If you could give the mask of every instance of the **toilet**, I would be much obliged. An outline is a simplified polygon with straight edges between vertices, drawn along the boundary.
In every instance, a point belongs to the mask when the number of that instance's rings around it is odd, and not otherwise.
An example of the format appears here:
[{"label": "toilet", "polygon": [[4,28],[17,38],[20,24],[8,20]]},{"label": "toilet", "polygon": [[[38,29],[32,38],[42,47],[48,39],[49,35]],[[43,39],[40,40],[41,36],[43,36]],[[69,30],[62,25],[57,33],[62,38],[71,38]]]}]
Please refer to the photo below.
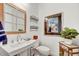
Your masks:
[{"label": "toilet", "polygon": [[50,49],[48,47],[44,46],[39,46],[35,49],[40,53],[38,54],[46,56],[51,55],[50,53]]}]

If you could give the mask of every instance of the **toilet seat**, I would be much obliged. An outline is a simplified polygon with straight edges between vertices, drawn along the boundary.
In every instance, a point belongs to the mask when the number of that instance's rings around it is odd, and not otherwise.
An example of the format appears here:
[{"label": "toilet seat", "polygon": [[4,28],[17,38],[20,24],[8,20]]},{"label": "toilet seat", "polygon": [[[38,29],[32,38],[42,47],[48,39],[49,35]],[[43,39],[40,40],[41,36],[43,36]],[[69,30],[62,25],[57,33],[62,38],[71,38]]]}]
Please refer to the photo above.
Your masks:
[{"label": "toilet seat", "polygon": [[45,55],[49,55],[50,53],[50,49],[48,47],[44,46],[40,46],[36,48],[39,52],[41,54]]}]

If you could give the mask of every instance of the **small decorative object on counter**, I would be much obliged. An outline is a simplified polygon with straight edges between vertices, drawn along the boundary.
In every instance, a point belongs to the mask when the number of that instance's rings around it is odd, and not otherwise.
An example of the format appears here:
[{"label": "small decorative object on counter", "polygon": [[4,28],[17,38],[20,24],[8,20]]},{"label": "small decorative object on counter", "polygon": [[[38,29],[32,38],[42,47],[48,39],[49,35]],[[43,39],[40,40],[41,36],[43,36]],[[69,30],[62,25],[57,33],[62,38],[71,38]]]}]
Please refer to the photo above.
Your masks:
[{"label": "small decorative object on counter", "polygon": [[39,39],[38,38],[38,35],[34,35],[33,38],[35,40]]}]

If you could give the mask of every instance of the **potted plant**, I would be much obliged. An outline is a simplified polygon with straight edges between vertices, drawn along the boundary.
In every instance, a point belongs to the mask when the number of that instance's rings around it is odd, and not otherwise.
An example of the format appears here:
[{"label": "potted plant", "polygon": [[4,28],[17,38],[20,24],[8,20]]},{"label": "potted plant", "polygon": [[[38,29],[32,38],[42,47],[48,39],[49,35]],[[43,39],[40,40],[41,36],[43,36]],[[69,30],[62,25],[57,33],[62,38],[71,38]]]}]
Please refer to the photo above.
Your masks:
[{"label": "potted plant", "polygon": [[[63,31],[60,32],[61,36],[62,37],[66,39],[68,39],[72,41],[73,38],[77,38],[75,37],[79,34],[76,29],[72,28],[65,27]],[[69,42],[68,41],[68,43],[69,43]],[[72,43],[72,42],[71,41],[71,43]]]}]

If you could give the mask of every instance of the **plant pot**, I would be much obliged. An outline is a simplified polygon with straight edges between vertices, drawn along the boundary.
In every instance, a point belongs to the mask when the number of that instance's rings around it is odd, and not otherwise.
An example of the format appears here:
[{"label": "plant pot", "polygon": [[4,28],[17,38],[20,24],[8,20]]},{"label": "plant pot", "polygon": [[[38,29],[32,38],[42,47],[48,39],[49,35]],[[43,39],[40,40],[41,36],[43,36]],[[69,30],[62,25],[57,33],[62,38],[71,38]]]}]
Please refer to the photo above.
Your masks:
[{"label": "plant pot", "polygon": [[70,40],[72,39],[64,39],[64,42],[67,44],[72,44],[72,40],[74,39]]}]

